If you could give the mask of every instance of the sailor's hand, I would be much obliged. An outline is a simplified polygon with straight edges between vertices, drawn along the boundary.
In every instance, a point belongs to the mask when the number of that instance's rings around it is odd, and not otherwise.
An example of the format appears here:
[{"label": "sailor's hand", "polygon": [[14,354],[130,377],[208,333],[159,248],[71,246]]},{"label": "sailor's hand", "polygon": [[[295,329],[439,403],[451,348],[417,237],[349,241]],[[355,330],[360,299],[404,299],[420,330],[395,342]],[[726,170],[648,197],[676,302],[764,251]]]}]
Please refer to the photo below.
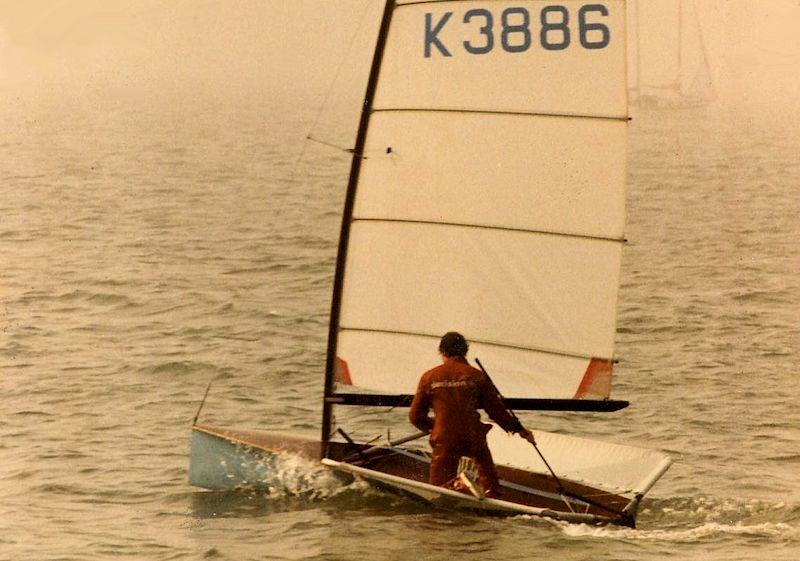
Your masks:
[{"label": "sailor's hand", "polygon": [[524,429],[518,433],[521,437],[529,442],[534,445],[536,445],[536,442],[533,434],[530,430],[526,429]]}]

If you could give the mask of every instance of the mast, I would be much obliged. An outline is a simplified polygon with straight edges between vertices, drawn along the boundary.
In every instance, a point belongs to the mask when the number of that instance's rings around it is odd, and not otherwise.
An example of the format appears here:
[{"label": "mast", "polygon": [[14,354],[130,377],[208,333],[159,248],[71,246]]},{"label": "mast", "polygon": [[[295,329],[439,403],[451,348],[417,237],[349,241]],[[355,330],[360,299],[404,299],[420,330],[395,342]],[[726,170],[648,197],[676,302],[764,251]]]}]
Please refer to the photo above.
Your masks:
[{"label": "mast", "polygon": [[684,31],[683,33],[684,19],[683,0],[678,0],[678,26],[677,49],[677,71],[675,88],[678,95],[682,94],[683,86],[683,68],[684,64],[683,59],[683,55]]},{"label": "mast", "polygon": [[698,34],[702,56],[702,69],[708,82],[708,90],[703,97],[703,101],[708,101],[713,100],[716,96],[710,69],[702,26],[696,2],[692,2],[692,6],[694,19],[697,22]]},{"label": "mast", "polygon": [[332,416],[333,404],[332,399],[342,293],[348,244],[355,196],[372,105],[377,85],[381,62],[395,5],[395,0],[386,0],[365,94],[352,160],[343,213],[334,281],[329,328],[324,386],[321,443],[321,456],[326,456],[332,425]]},{"label": "mast", "polygon": [[636,97],[636,101],[639,102],[641,95],[642,88],[641,87],[641,65],[642,67],[641,58],[641,50],[642,46],[641,35],[641,20],[639,0],[636,0],[635,5],[635,25],[636,47],[636,84],[633,92]]}]

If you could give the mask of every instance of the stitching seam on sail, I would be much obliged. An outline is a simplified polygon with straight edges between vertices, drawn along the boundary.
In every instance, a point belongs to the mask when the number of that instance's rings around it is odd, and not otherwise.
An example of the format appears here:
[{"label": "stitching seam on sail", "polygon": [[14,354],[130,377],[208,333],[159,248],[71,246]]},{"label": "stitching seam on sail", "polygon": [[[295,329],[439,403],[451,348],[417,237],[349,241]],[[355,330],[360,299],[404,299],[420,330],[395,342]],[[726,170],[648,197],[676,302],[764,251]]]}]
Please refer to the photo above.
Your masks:
[{"label": "stitching seam on sail", "polygon": [[[513,345],[478,339],[470,338],[471,343],[516,350],[520,350],[567,357],[581,359],[590,360],[594,358],[604,360],[608,360],[617,363],[617,359],[610,358],[596,355],[581,354],[542,348]],[[394,335],[402,335],[422,337],[440,340],[441,335],[425,333],[394,330],[388,330],[369,328],[363,328],[342,326],[340,322],[339,329],[340,333],[346,331],[368,333],[378,333]]]},{"label": "stitching seam on sail", "polygon": [[[401,4],[395,3],[395,10],[407,7],[419,5],[430,4],[442,3],[442,0],[418,0],[416,1],[403,3]],[[449,0],[453,3],[466,3],[480,1],[478,0]],[[499,0],[487,0],[490,2]],[[484,2],[488,1],[486,0],[479,0]]]},{"label": "stitching seam on sail", "polygon": [[566,232],[561,232],[541,230],[532,230],[520,228],[504,227],[472,224],[443,222],[439,222],[420,220],[394,219],[374,218],[353,218],[352,222],[376,222],[410,224],[419,224],[436,226],[457,227],[513,232],[568,237],[600,241],[606,241],[616,243],[627,243],[627,238],[618,238]]}]

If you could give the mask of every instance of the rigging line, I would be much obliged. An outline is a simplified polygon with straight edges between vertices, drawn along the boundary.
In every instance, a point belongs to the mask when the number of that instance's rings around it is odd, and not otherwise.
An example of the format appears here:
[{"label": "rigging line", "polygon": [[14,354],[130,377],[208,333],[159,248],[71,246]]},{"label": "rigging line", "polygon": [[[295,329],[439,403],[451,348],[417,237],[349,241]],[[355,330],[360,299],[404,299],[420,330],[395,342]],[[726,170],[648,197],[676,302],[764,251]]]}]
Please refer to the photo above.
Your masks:
[{"label": "rigging line", "polygon": [[[364,0],[364,6],[356,28],[350,39],[349,43],[332,79],[312,124],[307,134],[306,139],[321,143],[351,152],[353,150],[344,149],[338,146],[320,141],[312,138],[312,134],[318,125],[322,115],[328,104],[333,90],[338,80],[345,62],[349,57],[353,47],[356,38],[359,34],[365,20],[370,4],[370,0]],[[302,145],[301,150],[292,168],[288,183],[290,184],[294,182],[297,169],[305,154],[307,145],[304,141]]]},{"label": "rigging line", "polygon": [[424,108],[399,107],[393,108],[376,108],[372,110],[373,113],[386,112],[405,112],[438,113],[475,114],[496,115],[502,115],[536,117],[567,118],[629,122],[632,119],[627,115],[622,116],[600,115],[587,115],[563,113],[546,113],[532,112],[475,109]]},{"label": "rigging line", "polygon": [[[559,478],[541,452],[535,441],[530,441],[531,444],[557,484],[558,490],[567,506],[574,514],[574,511],[569,503],[568,498],[572,498],[598,508],[617,515],[622,519],[630,518],[624,511],[617,510],[566,489]],[[521,422],[514,411],[509,408],[504,397],[499,391],[488,373],[478,358],[476,356],[475,360],[479,367],[486,377],[503,404],[514,419],[522,426]]]},{"label": "rigging line", "polygon": [[[486,377],[494,391],[499,398],[501,402],[513,419],[517,422],[518,426],[524,430],[524,427],[516,414],[507,404],[504,397],[494,383],[492,379],[478,358],[476,356],[475,360],[479,367]],[[575,512],[572,508],[565,494],[565,488],[540,451],[534,440],[529,443],[531,443],[541,459],[549,470],[557,485],[559,493],[567,507],[571,512]]]},{"label": "rigging line", "polygon": [[380,222],[391,223],[418,224],[469,228],[526,233],[577,238],[583,239],[621,243],[627,243],[627,238],[617,238],[565,232],[561,232],[542,230],[535,230],[520,228],[493,226],[476,224],[472,224],[449,222],[439,222],[423,220],[398,219],[384,218],[354,218],[353,222],[363,221],[364,222]]},{"label": "rigging line", "polygon": [[316,143],[341,150],[341,151],[353,154],[355,149],[351,148],[346,148],[330,142],[315,138],[309,133],[306,137],[306,139]]},{"label": "rigging line", "polygon": [[387,414],[393,412],[396,408],[407,405],[410,405],[413,399],[413,396],[410,396],[410,399],[408,398],[398,401],[398,403],[397,404],[392,406],[387,410]]},{"label": "rigging line", "polygon": [[365,160],[376,156],[367,156],[366,153],[379,154],[392,154],[392,148],[390,147],[384,150],[377,150],[363,151],[357,154],[356,153],[355,148],[347,148],[331,142],[326,141],[316,138],[309,134],[306,139],[319,144],[334,148],[347,153],[357,155],[360,159]]},{"label": "rigging line", "polygon": [[[543,348],[506,344],[486,340],[470,339],[471,343],[479,344],[509,349],[527,351],[587,360],[597,359],[610,361],[614,363],[618,363],[617,359],[602,357]],[[345,331],[367,333],[377,333],[393,335],[401,335],[422,337],[439,340],[442,336],[426,333],[368,328],[348,327],[340,324],[339,331]]]},{"label": "rigging line", "polygon": [[364,0],[364,6],[355,31],[351,37],[344,55],[340,61],[333,78],[327,91],[310,130],[309,137],[318,124],[322,114],[328,103],[333,90],[338,80],[345,63],[348,59],[353,47],[356,38],[359,34],[365,20],[368,9],[371,3],[370,0]]}]

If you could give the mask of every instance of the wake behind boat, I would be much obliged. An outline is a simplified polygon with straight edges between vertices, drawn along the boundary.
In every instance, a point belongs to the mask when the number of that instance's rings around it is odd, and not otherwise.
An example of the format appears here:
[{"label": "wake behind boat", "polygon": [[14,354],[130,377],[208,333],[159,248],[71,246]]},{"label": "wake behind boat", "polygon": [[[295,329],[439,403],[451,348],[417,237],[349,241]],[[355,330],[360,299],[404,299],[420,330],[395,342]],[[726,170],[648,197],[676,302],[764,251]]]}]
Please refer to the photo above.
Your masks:
[{"label": "wake behind boat", "polygon": [[334,421],[337,407],[408,407],[419,375],[436,361],[432,351],[442,333],[456,328],[470,340],[472,352],[491,366],[496,386],[515,410],[618,411],[629,403],[610,399],[621,253],[624,240],[627,98],[624,0],[585,3],[580,0],[499,2],[389,0],[385,6],[352,159],[335,274],[319,440],[198,425],[193,426],[190,483],[213,489],[259,484],[282,457],[297,455],[318,460],[336,472],[440,505],[497,514],[531,514],[570,521],[634,525],[641,499],[668,467],[671,460],[659,452],[534,430],[539,455],[523,440],[492,429],[488,440],[501,480],[501,499],[484,498],[479,490],[460,492],[427,484],[430,456],[424,451],[389,441],[379,446],[350,436],[359,429],[355,421]]}]

